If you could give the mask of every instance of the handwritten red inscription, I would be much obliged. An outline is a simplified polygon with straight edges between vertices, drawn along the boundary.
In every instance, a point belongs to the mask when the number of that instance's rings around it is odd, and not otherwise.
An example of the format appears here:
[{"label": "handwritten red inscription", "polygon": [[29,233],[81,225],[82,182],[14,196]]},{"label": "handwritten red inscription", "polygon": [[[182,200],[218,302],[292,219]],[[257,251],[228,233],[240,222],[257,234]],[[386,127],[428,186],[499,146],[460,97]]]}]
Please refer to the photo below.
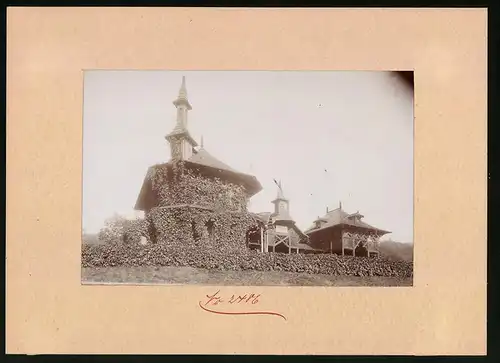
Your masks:
[{"label": "handwritten red inscription", "polygon": [[[220,296],[220,290],[211,295],[206,295],[206,301],[199,301],[200,308],[207,312],[225,315],[271,315],[280,317],[287,321],[285,316],[279,313],[272,311],[258,311],[247,308],[245,308],[246,311],[229,311],[223,308],[234,305],[250,307],[258,305],[261,294],[255,294],[233,295],[229,298]],[[213,309],[215,306],[218,308]]]}]

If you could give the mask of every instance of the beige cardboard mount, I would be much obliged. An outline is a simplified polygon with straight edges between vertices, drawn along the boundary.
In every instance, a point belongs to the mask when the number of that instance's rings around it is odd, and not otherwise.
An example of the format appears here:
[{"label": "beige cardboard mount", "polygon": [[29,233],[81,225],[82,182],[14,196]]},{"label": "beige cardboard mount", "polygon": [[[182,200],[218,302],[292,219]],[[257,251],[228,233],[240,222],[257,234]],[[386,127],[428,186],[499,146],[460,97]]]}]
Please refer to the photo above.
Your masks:
[{"label": "beige cardboard mount", "polygon": [[[487,11],[480,9],[295,9],[107,8],[8,8],[7,12],[7,353],[207,353],[290,354],[484,354],[486,350],[486,183]],[[259,287],[264,304],[288,316],[287,320],[266,316],[222,316],[203,312],[197,302],[215,289],[207,287],[185,286],[84,286],[80,284],[83,73],[84,69],[258,70],[415,70],[415,213],[414,217],[415,267],[414,287],[384,288]],[[221,293],[248,293],[257,289],[222,287]]]}]

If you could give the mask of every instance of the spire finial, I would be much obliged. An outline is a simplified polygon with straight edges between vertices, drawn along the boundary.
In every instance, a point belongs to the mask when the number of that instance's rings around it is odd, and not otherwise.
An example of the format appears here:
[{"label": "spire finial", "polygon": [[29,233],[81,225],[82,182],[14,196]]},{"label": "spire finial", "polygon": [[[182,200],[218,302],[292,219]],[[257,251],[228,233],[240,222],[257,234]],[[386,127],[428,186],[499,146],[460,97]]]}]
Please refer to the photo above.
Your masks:
[{"label": "spire finial", "polygon": [[328,205],[326,208],[326,212],[328,215],[329,210]]},{"label": "spire finial", "polygon": [[192,109],[188,99],[186,84],[185,76],[182,76],[182,81],[181,86],[179,90],[178,96],[176,100],[172,103],[177,107],[181,105],[185,105],[188,111]]},{"label": "spire finial", "polygon": [[281,178],[278,183],[278,196],[279,198],[283,198],[284,197],[283,192],[282,183]]},{"label": "spire finial", "polygon": [[179,98],[187,98],[187,93],[185,77],[186,76],[182,76],[182,81],[181,86],[179,92]]},{"label": "spire finial", "polygon": [[201,136],[200,143],[200,147],[203,148],[204,146],[204,139],[202,134]]},{"label": "spire finial", "polygon": [[339,209],[342,209],[342,203],[343,202],[339,201]]},{"label": "spire finial", "polygon": [[277,186],[278,187],[276,200],[287,200],[284,196],[282,185],[282,184],[281,180],[277,181],[276,179],[273,179],[274,182]]}]

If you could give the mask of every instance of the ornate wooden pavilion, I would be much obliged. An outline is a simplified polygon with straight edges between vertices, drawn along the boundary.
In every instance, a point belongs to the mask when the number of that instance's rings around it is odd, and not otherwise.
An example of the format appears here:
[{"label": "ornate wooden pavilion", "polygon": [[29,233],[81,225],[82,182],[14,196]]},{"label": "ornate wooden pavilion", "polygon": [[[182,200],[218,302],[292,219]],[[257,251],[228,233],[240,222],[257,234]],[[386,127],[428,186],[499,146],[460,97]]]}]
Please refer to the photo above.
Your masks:
[{"label": "ornate wooden pavilion", "polygon": [[364,216],[358,212],[350,214],[344,211],[340,202],[338,209],[328,210],[323,217],[319,217],[314,221],[314,225],[305,231],[309,238],[309,244],[315,250],[324,253],[332,253],[344,255],[371,257],[377,257],[379,254],[379,238],[391,232],[374,227],[363,221]]}]

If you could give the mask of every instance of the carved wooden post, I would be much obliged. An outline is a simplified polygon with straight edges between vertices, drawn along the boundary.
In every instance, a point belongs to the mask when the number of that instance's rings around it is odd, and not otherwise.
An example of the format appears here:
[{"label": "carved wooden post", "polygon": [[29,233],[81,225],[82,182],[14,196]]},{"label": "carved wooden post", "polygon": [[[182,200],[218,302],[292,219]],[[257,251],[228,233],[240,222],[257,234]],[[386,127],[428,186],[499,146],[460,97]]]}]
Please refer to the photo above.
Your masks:
[{"label": "carved wooden post", "polygon": [[267,228],[266,231],[264,243],[264,250],[265,252],[269,252],[268,249],[268,243],[269,235],[269,231]]},{"label": "carved wooden post", "polygon": [[344,232],[341,231],[341,236],[342,252],[342,256],[344,256]]},{"label": "carved wooden post", "polygon": [[260,227],[260,233],[261,249],[262,254],[264,251],[264,240],[263,229],[264,228]]}]

